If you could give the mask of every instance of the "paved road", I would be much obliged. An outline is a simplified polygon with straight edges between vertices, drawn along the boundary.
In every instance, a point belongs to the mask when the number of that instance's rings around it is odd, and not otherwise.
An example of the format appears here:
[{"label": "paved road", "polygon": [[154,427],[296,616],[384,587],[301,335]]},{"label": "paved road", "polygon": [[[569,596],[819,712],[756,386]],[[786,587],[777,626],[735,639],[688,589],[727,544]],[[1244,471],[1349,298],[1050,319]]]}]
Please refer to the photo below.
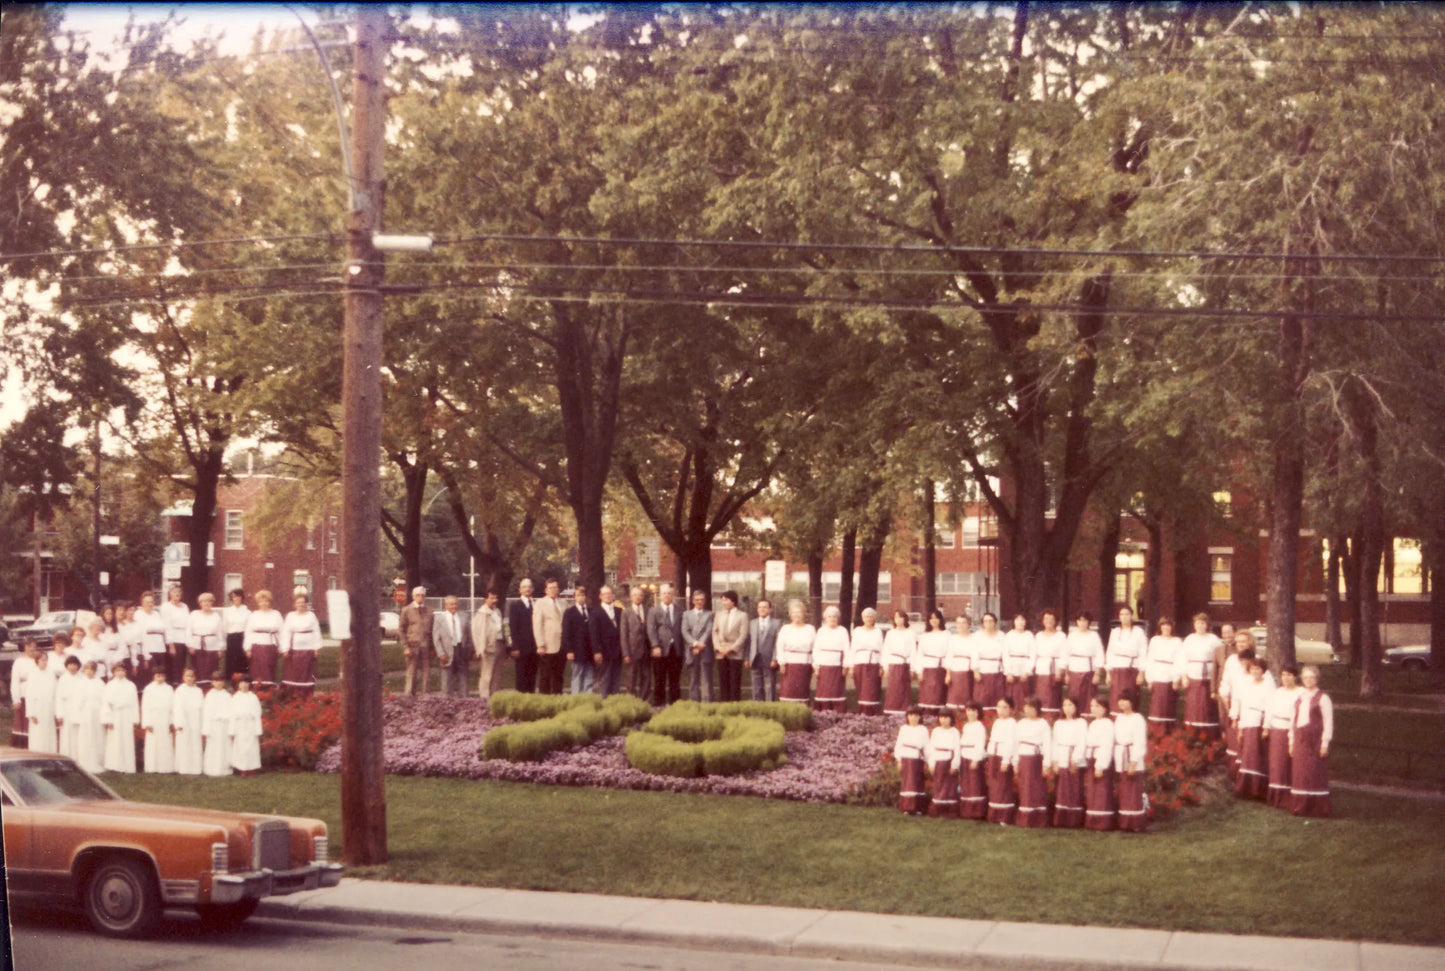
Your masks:
[{"label": "paved road", "polygon": [[122,971],[199,968],[214,971],[294,971],[298,968],[340,967],[352,971],[423,966],[429,971],[492,969],[503,971],[576,971],[580,968],[655,971],[737,971],[766,968],[784,971],[862,971],[877,965],[688,949],[515,936],[376,929],[281,920],[251,919],[237,934],[205,935],[196,920],[168,914],[154,940],[117,942],[92,933],[82,914],[17,907],[12,913],[15,971],[48,971],[83,968]]}]

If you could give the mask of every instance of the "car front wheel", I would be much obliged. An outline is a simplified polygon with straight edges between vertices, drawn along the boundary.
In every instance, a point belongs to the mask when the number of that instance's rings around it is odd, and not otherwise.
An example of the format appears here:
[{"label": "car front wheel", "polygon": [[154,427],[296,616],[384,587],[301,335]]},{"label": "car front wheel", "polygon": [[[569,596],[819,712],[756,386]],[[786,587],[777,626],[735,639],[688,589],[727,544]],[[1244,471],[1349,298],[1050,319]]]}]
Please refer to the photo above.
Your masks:
[{"label": "car front wheel", "polygon": [[230,904],[199,905],[196,909],[204,929],[208,932],[226,933],[236,931],[253,914],[260,901],[249,899]]},{"label": "car front wheel", "polygon": [[104,934],[119,937],[140,937],[152,930],[161,913],[161,904],[155,878],[148,865],[134,859],[122,857],[111,857],[104,860],[94,869],[86,883],[83,899],[86,914],[95,929]]},{"label": "car front wheel", "polygon": [[1422,671],[1426,669],[1427,665],[1424,660],[1417,658],[1408,658],[1402,664],[1402,669],[1409,671]]}]

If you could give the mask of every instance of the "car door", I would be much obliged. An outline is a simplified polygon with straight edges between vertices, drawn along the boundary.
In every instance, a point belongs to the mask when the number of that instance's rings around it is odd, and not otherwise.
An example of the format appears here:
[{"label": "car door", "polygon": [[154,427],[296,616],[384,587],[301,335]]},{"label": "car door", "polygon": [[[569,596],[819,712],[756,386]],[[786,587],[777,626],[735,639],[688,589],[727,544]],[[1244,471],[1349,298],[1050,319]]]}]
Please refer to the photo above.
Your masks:
[{"label": "car door", "polygon": [[3,820],[4,861],[9,880],[13,883],[21,880],[24,874],[33,868],[32,825],[33,810],[19,805],[13,799],[8,789],[0,788],[0,816]]}]

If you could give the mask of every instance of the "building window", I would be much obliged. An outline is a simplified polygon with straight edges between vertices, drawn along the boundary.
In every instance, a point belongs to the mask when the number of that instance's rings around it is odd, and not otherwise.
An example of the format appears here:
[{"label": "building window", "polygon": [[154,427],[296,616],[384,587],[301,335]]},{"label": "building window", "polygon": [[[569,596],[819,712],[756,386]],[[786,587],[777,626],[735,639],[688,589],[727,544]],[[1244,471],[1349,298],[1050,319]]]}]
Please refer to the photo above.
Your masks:
[{"label": "building window", "polygon": [[1232,495],[1230,491],[1215,491],[1212,497],[1217,511],[1225,518],[1229,518],[1232,514]]},{"label": "building window", "polygon": [[243,549],[243,535],[242,510],[227,510],[225,514],[224,537],[224,548],[228,550],[238,550]]},{"label": "building window", "polygon": [[1232,550],[1211,550],[1209,554],[1210,564],[1210,603],[1225,604],[1232,603]]},{"label": "building window", "polygon": [[305,548],[308,550],[315,550],[317,547],[316,525],[308,524],[306,530]]},{"label": "building window", "polygon": [[239,573],[227,573],[224,577],[222,588],[223,599],[228,599],[231,591],[243,589],[243,576]]},{"label": "building window", "polygon": [[968,572],[938,572],[936,576],[936,595],[972,595],[977,592],[975,580],[976,574]]},{"label": "building window", "polygon": [[761,595],[763,575],[757,571],[714,571],[711,578],[711,593],[714,598],[730,589],[738,593],[740,598],[755,598]]},{"label": "building window", "polygon": [[636,556],[635,575],[639,577],[656,577],[660,575],[660,537],[653,536],[637,540],[636,549]]},{"label": "building window", "polygon": [[339,553],[339,517],[331,515],[328,519],[328,552],[333,553]]},{"label": "building window", "polygon": [[956,530],[950,525],[938,524],[935,528],[935,548],[950,549],[955,548],[956,544]]},{"label": "building window", "polygon": [[978,547],[980,537],[980,519],[976,516],[969,516],[964,519],[963,523],[962,546],[966,548]]},{"label": "building window", "polygon": [[298,570],[293,573],[293,595],[298,588],[308,596],[308,599],[312,594],[312,580],[309,571],[303,570]]},{"label": "building window", "polygon": [[893,598],[891,587],[891,573],[883,571],[879,571],[878,580],[877,602],[880,604],[887,604],[892,602]]},{"label": "building window", "polygon": [[329,576],[327,583],[327,590],[340,590],[339,578],[334,576]]},{"label": "building window", "polygon": [[1116,555],[1115,568],[1115,602],[1133,608],[1144,583],[1145,567],[1145,554],[1141,552],[1121,552]]},{"label": "building window", "polygon": [[1398,538],[1393,540],[1391,580],[1390,594],[1421,594],[1425,593],[1421,548],[1418,540]]}]

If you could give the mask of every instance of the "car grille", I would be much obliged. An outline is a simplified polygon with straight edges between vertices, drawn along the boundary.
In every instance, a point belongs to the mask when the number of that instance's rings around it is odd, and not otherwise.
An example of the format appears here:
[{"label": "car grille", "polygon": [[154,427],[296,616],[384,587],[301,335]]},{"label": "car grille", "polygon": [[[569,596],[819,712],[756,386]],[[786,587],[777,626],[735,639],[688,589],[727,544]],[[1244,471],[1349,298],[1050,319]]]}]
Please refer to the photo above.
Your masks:
[{"label": "car grille", "polygon": [[258,823],[255,828],[253,851],[254,869],[270,869],[274,871],[282,871],[290,869],[290,839],[289,828],[285,822],[274,821]]}]

